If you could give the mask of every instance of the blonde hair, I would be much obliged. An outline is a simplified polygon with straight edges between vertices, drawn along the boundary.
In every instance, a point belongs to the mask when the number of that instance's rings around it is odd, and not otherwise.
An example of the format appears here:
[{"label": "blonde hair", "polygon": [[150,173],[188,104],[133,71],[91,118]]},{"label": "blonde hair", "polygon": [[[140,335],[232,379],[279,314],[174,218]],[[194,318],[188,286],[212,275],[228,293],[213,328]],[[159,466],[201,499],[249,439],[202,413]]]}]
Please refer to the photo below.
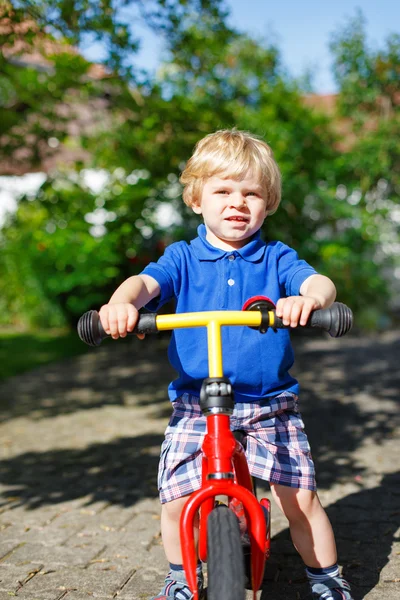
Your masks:
[{"label": "blonde hair", "polygon": [[231,178],[237,180],[242,180],[249,174],[257,179],[266,194],[267,210],[269,214],[275,212],[279,205],[281,197],[281,177],[279,168],[274,159],[272,150],[261,138],[248,132],[233,129],[231,130],[220,130],[206,136],[197,143],[193,154],[181,175],[180,181],[184,187],[183,194],[183,201],[190,207],[200,204],[201,196],[204,184],[207,179],[213,176],[223,175],[223,178]]}]

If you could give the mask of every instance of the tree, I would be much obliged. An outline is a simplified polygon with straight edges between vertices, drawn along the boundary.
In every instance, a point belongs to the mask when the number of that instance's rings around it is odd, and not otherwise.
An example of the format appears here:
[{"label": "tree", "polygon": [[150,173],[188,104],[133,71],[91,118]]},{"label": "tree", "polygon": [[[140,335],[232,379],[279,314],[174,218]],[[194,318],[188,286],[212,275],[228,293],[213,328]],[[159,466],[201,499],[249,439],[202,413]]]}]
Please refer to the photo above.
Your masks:
[{"label": "tree", "polygon": [[366,121],[387,120],[395,116],[399,105],[399,94],[398,83],[400,76],[400,35],[396,33],[390,34],[384,42],[383,48],[374,49],[369,46],[366,34],[364,17],[359,9],[354,18],[350,19],[347,25],[332,35],[330,47],[334,57],[333,72],[340,90],[339,107],[340,113],[351,118],[356,126],[365,125]]},{"label": "tree", "polygon": [[[103,94],[106,101],[102,120],[90,129],[81,131],[80,144],[105,178],[95,194],[85,183],[85,172],[59,173],[49,178],[35,198],[22,198],[17,212],[3,228],[1,235],[2,250],[8,261],[3,265],[4,283],[3,291],[8,315],[13,314],[19,255],[30,282],[30,297],[42,299],[41,306],[58,306],[58,314],[72,323],[85,308],[99,306],[122,279],[141,270],[143,264],[156,257],[165,243],[177,238],[190,239],[199,221],[182,203],[178,177],[197,140],[216,129],[234,126],[260,134],[272,147],[283,174],[283,202],[277,213],[266,221],[265,234],[269,239],[281,239],[296,248],[301,255],[337,282],[341,300],[350,304],[365,322],[363,315],[372,303],[386,296],[379,255],[386,208],[369,196],[382,178],[373,137],[363,137],[364,146],[355,146],[344,154],[337,147],[337,137],[328,116],[311,111],[303,101],[301,88],[286,72],[277,47],[266,40],[256,40],[227,26],[223,13],[224,2],[159,1],[145,5],[161,6],[160,18],[155,12],[151,17],[155,26],[168,31],[165,60],[156,79],[132,79],[132,71],[124,68],[100,80],[88,79],[89,64],[79,80],[79,92],[86,102]],[[378,128],[370,133],[379,137],[379,147],[387,158],[388,175],[396,152],[391,136],[383,138]],[[47,313],[33,311],[34,302],[24,301],[31,321],[45,322]],[[167,231],[158,216],[165,207],[174,221]],[[373,172],[362,155],[366,148],[376,173],[365,188],[359,187]],[[359,44],[359,37],[351,29],[345,42],[346,48]],[[71,35],[65,20],[58,18],[58,29]],[[43,3],[48,8],[65,6],[62,1]],[[63,79],[66,89],[73,78],[66,72]],[[350,73],[353,56],[350,48],[347,59]],[[203,10],[194,16],[193,9],[200,5]],[[77,35],[83,35],[75,18]],[[52,11],[42,14],[49,20]],[[121,65],[128,58],[121,55]]]},{"label": "tree", "polygon": [[[142,21],[154,30],[172,38],[182,19],[194,11],[201,15],[212,15],[223,21],[225,14],[221,0],[150,0],[144,4],[141,0],[84,0],[78,3],[67,0],[5,0],[0,6],[0,159],[5,165],[12,156],[12,170],[36,169],[60,142],[70,142],[69,122],[78,119],[83,105],[90,105],[92,111],[104,111],[109,99],[126,96],[128,84],[132,88],[147,81],[147,76],[135,67],[134,57],[141,43],[135,33],[135,24]],[[78,53],[77,48],[98,42],[104,50],[100,65],[93,66]],[[93,122],[89,119],[89,130]]]},{"label": "tree", "polygon": [[[391,303],[393,307],[399,308],[397,296],[400,291],[399,280],[394,277],[400,265],[399,258],[398,229],[400,221],[399,199],[400,193],[400,150],[398,142],[400,131],[400,116],[399,112],[400,98],[398,83],[400,76],[400,35],[394,33],[388,36],[381,48],[371,48],[368,43],[363,15],[359,12],[345,27],[332,36],[331,49],[334,56],[334,73],[340,90],[338,107],[340,115],[351,119],[357,138],[349,150],[340,157],[337,163],[337,172],[342,184],[341,199],[352,207],[353,218],[360,231],[359,245],[352,245],[351,261],[359,263],[362,276],[359,288],[364,297],[369,290],[370,306],[366,310],[371,321],[376,320],[378,315]],[[369,251],[366,256],[359,248],[360,244],[369,246]]]}]

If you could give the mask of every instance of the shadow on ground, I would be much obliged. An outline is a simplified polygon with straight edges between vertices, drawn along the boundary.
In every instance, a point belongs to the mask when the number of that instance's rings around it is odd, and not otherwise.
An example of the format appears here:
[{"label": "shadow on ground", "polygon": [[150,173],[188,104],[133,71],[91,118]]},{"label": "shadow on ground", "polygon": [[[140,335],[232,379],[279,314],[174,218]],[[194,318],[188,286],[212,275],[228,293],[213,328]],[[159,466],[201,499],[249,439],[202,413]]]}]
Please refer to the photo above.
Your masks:
[{"label": "shadow on ground", "polygon": [[[351,584],[354,600],[360,600],[379,583],[381,570],[387,565],[391,551],[393,542],[400,539],[395,535],[400,526],[399,502],[400,498],[400,472],[385,475],[378,486],[368,489],[362,489],[339,500],[325,508],[335,531],[339,560],[343,568],[343,575]],[[267,564],[263,589],[260,600],[272,600],[283,597],[287,600],[297,600],[306,596],[309,591],[302,561],[291,543],[289,530],[285,529],[271,540],[271,557]],[[385,582],[394,584],[399,581],[393,565],[393,572],[389,571],[384,577]]]},{"label": "shadow on ground", "polygon": [[[346,338],[340,340],[312,337],[294,338],[297,358],[295,372],[301,382],[301,407],[316,463],[319,488],[327,490],[337,481],[365,481],[371,473],[379,473],[379,464],[370,465],[364,460],[366,443],[375,449],[396,434],[399,423],[399,375],[400,336],[398,331],[370,338]],[[136,340],[114,345],[111,341],[98,350],[62,364],[39,369],[0,386],[0,403],[4,419],[29,418],[34,426],[36,421],[108,405],[138,407],[160,408],[157,418],[165,419],[170,410],[165,410],[166,387],[173,374],[166,357],[167,338],[149,339],[143,343]],[[5,500],[9,506],[23,506],[29,509],[84,498],[90,502],[103,501],[129,507],[142,497],[156,497],[156,478],[161,434],[143,434],[135,437],[121,437],[105,443],[95,443],[84,448],[24,453],[4,460],[0,468],[0,479],[5,489]],[[340,558],[345,574],[352,583],[358,600],[377,584],[380,570],[385,566],[399,521],[399,474],[385,474],[380,485],[363,485],[358,492],[345,496],[327,508],[336,532]],[[285,530],[273,539],[273,555],[267,569],[267,585],[260,598],[273,600],[275,596],[296,600],[307,592],[302,565]]]},{"label": "shadow on ground", "polygon": [[7,503],[11,502],[13,506],[25,506],[31,510],[47,504],[56,504],[89,496],[89,503],[100,501],[130,506],[142,497],[154,497],[158,496],[156,481],[160,447],[163,439],[162,435],[151,435],[147,434],[129,438],[122,438],[103,444],[93,444],[82,450],[56,450],[49,452],[28,452],[2,462],[0,469],[1,483],[7,488],[2,500]]},{"label": "shadow on ground", "polygon": [[[0,385],[0,422],[20,417],[28,417],[33,420],[50,419],[63,414],[71,414],[83,409],[93,410],[106,406],[123,406],[155,404],[166,401],[168,383],[176,376],[168,362],[167,355],[168,337],[160,334],[156,337],[148,337],[143,342],[134,337],[116,341],[112,340],[105,340],[100,348],[91,348],[87,354],[35,369],[28,373],[8,379]],[[160,412],[160,419],[166,415]]]},{"label": "shadow on ground", "polygon": [[[300,406],[315,462],[319,489],[328,489],[338,479],[362,477],[366,466],[360,466],[356,451],[367,442],[378,447],[398,433],[400,425],[400,372],[398,368],[398,358],[400,354],[400,336],[398,331],[379,336],[336,340],[312,338],[305,342],[304,338],[295,338],[296,362],[294,371],[301,384]],[[379,464],[373,466],[379,473]]]},{"label": "shadow on ground", "polygon": [[[295,338],[296,356],[296,374],[301,382],[301,408],[316,463],[319,489],[329,488],[335,480],[362,476],[363,468],[355,462],[354,453],[366,439],[378,445],[394,433],[399,424],[399,402],[400,376],[397,359],[400,354],[400,335],[388,335],[372,338],[345,338],[341,340],[301,337]],[[156,406],[151,416],[165,419],[170,413],[170,406],[165,409],[166,387],[173,374],[166,357],[167,337],[140,342],[136,338],[114,346],[112,341],[91,353],[63,363],[35,370],[20,378],[13,378],[0,387],[0,401],[4,420],[28,415],[33,421],[109,405],[132,406]],[[71,488],[72,482],[86,480],[85,488],[76,487],[73,494],[86,493],[97,486],[97,480],[102,480],[105,487],[113,485],[119,471],[128,474],[129,486],[135,485],[135,476],[141,477],[145,470],[151,479],[155,477],[160,436],[140,436],[91,446],[84,450],[66,450],[22,455],[3,461],[0,476],[3,483],[17,486],[29,504],[30,493],[23,493],[36,479],[47,493],[39,494],[35,501],[36,505],[69,494],[63,487]],[[147,463],[142,460],[149,448],[153,454]],[[119,480],[123,486],[124,476]]]}]

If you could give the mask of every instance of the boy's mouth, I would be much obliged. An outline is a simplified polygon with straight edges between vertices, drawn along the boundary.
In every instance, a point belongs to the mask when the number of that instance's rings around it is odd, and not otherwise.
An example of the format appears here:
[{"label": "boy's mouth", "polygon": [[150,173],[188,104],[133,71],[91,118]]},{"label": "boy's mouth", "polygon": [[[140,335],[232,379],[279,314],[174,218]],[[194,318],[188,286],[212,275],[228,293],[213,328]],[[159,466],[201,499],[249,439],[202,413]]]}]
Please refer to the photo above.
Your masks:
[{"label": "boy's mouth", "polygon": [[229,221],[244,222],[248,222],[248,218],[240,216],[230,216],[232,217],[228,217],[225,219]]}]

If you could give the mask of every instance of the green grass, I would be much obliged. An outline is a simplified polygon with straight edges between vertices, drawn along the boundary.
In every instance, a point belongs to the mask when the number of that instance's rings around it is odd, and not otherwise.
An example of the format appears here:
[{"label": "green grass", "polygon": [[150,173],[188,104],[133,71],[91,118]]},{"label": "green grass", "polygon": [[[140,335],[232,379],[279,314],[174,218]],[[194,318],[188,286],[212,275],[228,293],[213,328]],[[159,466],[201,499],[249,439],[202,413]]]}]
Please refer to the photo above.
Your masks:
[{"label": "green grass", "polygon": [[84,353],[88,348],[78,337],[77,332],[68,332],[60,330],[53,330],[32,332],[0,331],[0,381],[14,375],[20,374],[41,365],[60,360],[79,354]]}]

